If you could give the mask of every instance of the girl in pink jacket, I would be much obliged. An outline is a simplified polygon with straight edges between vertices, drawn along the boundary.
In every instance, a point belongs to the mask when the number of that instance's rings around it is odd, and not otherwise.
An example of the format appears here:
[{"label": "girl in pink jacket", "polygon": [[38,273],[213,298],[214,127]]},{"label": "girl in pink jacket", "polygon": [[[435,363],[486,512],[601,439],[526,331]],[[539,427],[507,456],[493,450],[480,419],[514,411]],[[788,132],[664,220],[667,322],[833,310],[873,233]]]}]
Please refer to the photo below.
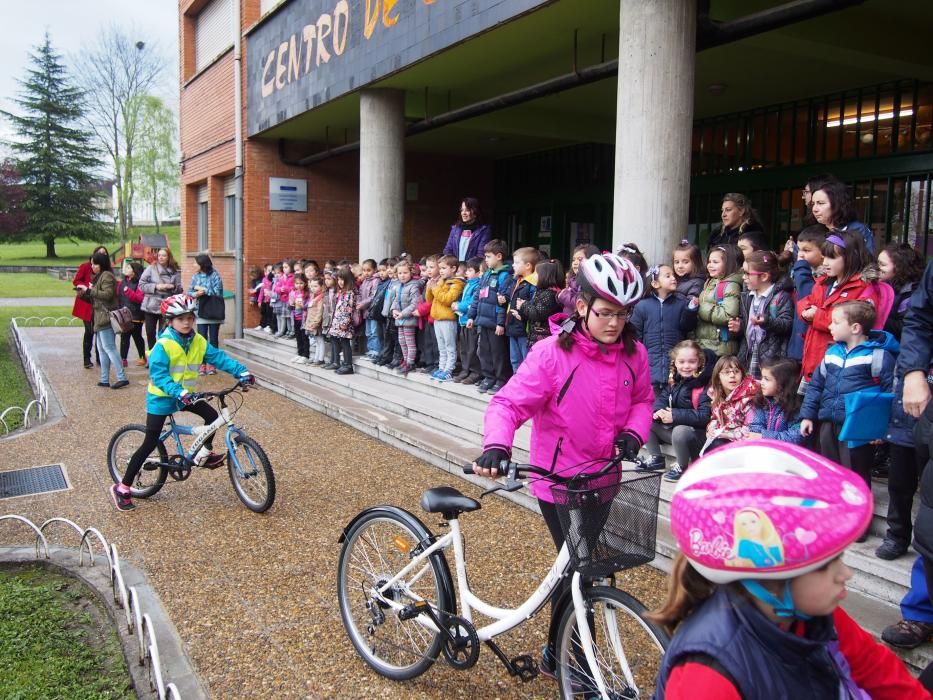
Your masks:
[{"label": "girl in pink jacket", "polygon": [[[592,460],[608,460],[618,450],[632,460],[650,432],[654,397],[646,348],[635,339],[634,329],[627,323],[635,302],[642,296],[642,277],[630,262],[612,254],[594,255],[582,261],[577,279],[580,288],[571,317],[560,314],[551,317],[552,336],[539,340],[509,382],[492,398],[484,419],[484,454],[474,462],[474,473],[496,477],[499,462],[509,459],[516,429],[532,419],[530,463],[568,477],[580,471],[597,471],[605,463],[577,466]],[[530,484],[558,552],[564,539],[550,491],[553,482],[542,478]],[[541,672],[554,676],[553,633],[542,659]],[[552,633],[557,624],[552,607]]]}]

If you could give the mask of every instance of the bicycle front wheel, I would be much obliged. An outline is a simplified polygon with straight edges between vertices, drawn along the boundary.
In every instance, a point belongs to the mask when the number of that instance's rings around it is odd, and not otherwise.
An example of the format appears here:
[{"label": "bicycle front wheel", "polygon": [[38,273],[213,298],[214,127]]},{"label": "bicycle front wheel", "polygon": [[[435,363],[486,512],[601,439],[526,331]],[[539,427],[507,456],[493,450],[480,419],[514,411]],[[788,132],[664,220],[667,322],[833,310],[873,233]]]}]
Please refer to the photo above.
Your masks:
[{"label": "bicycle front wheel", "polygon": [[[636,599],[623,591],[610,587],[599,586],[583,590],[592,641],[592,649],[609,697],[615,699],[651,696],[664,652],[670,640],[663,630],[645,618],[646,608]],[[574,607],[571,603],[566,608],[560,624],[556,649],[561,698],[585,698],[598,697],[598,689],[581,643]]]},{"label": "bicycle front wheel", "polygon": [[245,506],[254,512],[261,513],[267,511],[273,504],[276,493],[276,486],[273,471],[267,455],[255,440],[243,434],[238,434],[233,437],[234,449],[228,453],[228,470],[232,485],[238,497]]},{"label": "bicycle front wheel", "polygon": [[405,606],[424,601],[437,611],[453,609],[447,593],[451,588],[448,571],[439,561],[440,554],[429,557],[380,595],[375,592],[411,562],[411,554],[419,544],[427,540],[431,535],[414,517],[402,512],[379,509],[364,514],[346,534],[338,563],[338,597],[342,620],[352,643],[365,662],[380,674],[394,680],[408,680],[425,672],[438,657],[443,641],[440,633],[428,626],[425,615],[402,621],[391,603]]},{"label": "bicycle front wheel", "polygon": [[[140,424],[131,424],[120,428],[112,437],[108,447],[107,455],[108,469],[115,484],[121,482],[132,457],[145,441],[145,426]],[[166,481],[167,470],[164,465],[167,461],[168,457],[164,443],[160,441],[152,452],[144,459],[142,467],[136,476],[131,487],[131,496],[139,498],[146,498],[152,496],[160,490]]]}]

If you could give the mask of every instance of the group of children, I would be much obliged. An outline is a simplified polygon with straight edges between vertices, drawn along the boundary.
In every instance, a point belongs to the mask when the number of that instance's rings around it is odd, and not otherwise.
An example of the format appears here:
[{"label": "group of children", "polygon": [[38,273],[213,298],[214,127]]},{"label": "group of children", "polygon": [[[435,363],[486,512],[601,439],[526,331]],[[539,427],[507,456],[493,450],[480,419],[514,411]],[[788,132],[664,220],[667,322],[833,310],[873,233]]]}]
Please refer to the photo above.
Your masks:
[{"label": "group of children", "polygon": [[[870,443],[854,447],[838,437],[845,418],[844,395],[862,390],[893,391],[900,328],[910,294],[923,269],[920,253],[905,244],[891,243],[874,258],[857,232],[831,231],[818,223],[805,229],[779,253],[768,250],[759,231],[740,236],[736,245],[714,245],[704,260],[699,247],[684,240],[674,249],[670,261],[650,267],[635,244],[626,244],[618,251],[643,274],[646,291],[629,320],[647,351],[656,398],[653,427],[642,469],[664,469],[661,443],[671,444],[677,459],[663,477],[673,482],[705,451],[728,442],[764,437],[808,446],[854,470],[869,483],[879,446]],[[355,338],[371,361],[406,375],[414,370],[429,373],[435,381],[476,385],[480,392],[495,394],[518,368],[537,340],[550,334],[561,313],[572,314],[580,262],[599,250],[590,244],[575,248],[569,271],[529,246],[509,252],[503,240],[490,240],[479,257],[461,261],[452,256],[431,255],[416,262],[408,255],[357,264],[329,261],[320,269],[315,261],[288,261],[253,270],[253,300],[260,306],[264,331],[296,340],[295,361],[351,374]],[[900,446],[909,430],[894,433]],[[895,404],[896,419],[904,418]]]},{"label": "group of children", "polygon": [[407,254],[378,261],[368,259],[359,264],[329,261],[320,269],[315,261],[287,261],[251,270],[251,299],[261,310],[260,329],[281,338],[294,338],[298,349],[293,362],[321,365],[340,374],[353,374],[352,357],[355,337],[365,348],[365,355],[376,364],[394,369],[404,376],[413,371],[428,372],[433,380],[476,385],[480,393],[497,393],[525,358],[536,339],[550,334],[548,319],[562,308],[557,296],[564,286],[563,267],[556,261],[543,261],[539,251],[529,247],[517,249],[508,261],[506,243],[494,239],[484,246],[484,256],[462,261],[451,255],[430,255],[416,262]]}]

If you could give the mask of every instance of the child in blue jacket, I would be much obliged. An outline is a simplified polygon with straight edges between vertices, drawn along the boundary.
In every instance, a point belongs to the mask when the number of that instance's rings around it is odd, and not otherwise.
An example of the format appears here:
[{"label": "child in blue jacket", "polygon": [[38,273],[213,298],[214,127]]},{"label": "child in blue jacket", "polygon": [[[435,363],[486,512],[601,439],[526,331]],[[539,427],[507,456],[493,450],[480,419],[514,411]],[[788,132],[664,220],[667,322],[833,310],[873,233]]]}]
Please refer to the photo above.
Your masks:
[{"label": "child in blue jacket", "polygon": [[481,279],[481,271],[483,263],[483,259],[479,257],[474,257],[463,263],[463,275],[467,280],[460,299],[454,303],[452,307],[458,317],[459,330],[458,345],[458,350],[460,354],[461,372],[454,378],[453,382],[472,385],[482,380],[481,368],[478,355],[478,329],[468,325],[470,305],[474,302]]},{"label": "child in blue jacket", "polygon": [[651,380],[656,397],[668,382],[670,352],[696,328],[698,308],[696,300],[690,300],[677,292],[678,281],[672,267],[667,264],[649,268],[646,275],[648,290],[646,294],[636,305],[629,322],[635,330],[637,337],[646,347],[651,371]]},{"label": "child in blue jacket", "polygon": [[[194,330],[196,301],[187,295],[177,294],[161,301],[161,312],[168,325],[150,352],[149,361],[150,382],[148,387],[146,403],[147,414],[144,440],[131,458],[121,482],[111,487],[110,494],[116,508],[122,512],[136,509],[131,497],[133,483],[143,466],[144,460],[156,450],[166,417],[180,410],[190,411],[203,419],[206,426],[218,419],[218,413],[209,403],[198,401],[198,395],[193,391],[198,377],[198,367],[203,363],[208,363],[238,379],[241,384],[255,384],[255,379],[247,368],[207,342],[205,338]],[[224,462],[225,455],[211,452],[212,439],[208,439],[194,459],[197,463],[209,468],[216,468]]]},{"label": "child in blue jacket", "polygon": [[752,422],[749,426],[749,439],[770,439],[797,444],[803,444],[803,438],[800,431],[800,406],[802,398],[797,391],[800,373],[800,362],[790,358],[771,358],[763,361],[761,365],[760,394],[756,403],[757,407]]},{"label": "child in blue jacket", "polygon": [[[792,266],[791,273],[796,293],[796,299],[803,299],[811,293],[823,261],[821,248],[825,240],[826,227],[821,224],[816,224],[805,228],[799,233],[797,238],[798,258]],[[803,356],[804,339],[808,329],[808,323],[801,318],[799,314],[795,313],[791,334],[787,346],[787,356],[800,361]]]},{"label": "child in blue jacket", "polygon": [[884,331],[870,331],[876,319],[875,307],[868,301],[853,300],[840,303],[833,308],[829,328],[833,341],[807,387],[802,409],[801,434],[805,437],[812,433],[815,421],[820,420],[819,444],[822,455],[856,471],[870,486],[871,470],[874,460],[874,447],[870,443],[852,448],[838,438],[846,417],[844,396],[851,393],[876,388],[881,392],[892,392],[894,369],[899,346],[891,334]]},{"label": "child in blue jacket", "polygon": [[507,249],[505,242],[496,238],[484,246],[484,258],[487,269],[482,277],[474,301],[469,306],[467,328],[478,327],[478,352],[484,380],[477,387],[480,392],[494,394],[504,385],[511,375],[508,350],[508,341],[505,335],[507,293],[510,289],[510,280],[512,276],[512,267],[503,260]]}]

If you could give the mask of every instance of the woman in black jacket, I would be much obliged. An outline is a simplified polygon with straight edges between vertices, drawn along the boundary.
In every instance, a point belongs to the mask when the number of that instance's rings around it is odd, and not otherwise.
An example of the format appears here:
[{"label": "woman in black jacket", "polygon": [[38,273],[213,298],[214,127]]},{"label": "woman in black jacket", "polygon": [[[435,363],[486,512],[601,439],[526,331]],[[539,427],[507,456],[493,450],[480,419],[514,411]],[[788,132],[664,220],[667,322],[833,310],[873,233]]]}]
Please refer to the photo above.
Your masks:
[{"label": "woman in black jacket", "polygon": [[707,247],[707,253],[716,246],[728,244],[736,245],[740,236],[746,232],[763,232],[764,230],[750,199],[739,193],[729,193],[723,196],[721,208],[721,226],[712,232]]}]

